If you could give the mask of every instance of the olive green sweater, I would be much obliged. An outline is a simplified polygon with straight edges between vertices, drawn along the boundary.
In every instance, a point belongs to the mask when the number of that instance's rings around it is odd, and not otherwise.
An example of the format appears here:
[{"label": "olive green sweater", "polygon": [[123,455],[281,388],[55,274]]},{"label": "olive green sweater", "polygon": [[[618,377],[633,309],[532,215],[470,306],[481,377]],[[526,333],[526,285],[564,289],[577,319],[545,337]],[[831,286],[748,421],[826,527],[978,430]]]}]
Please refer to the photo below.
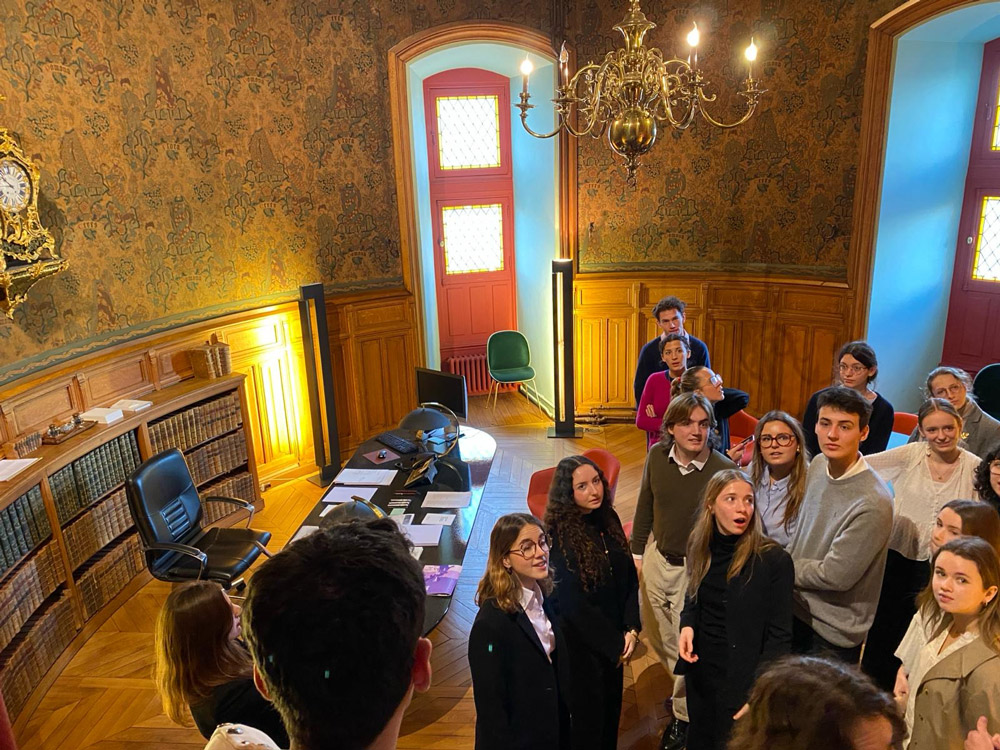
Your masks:
[{"label": "olive green sweater", "polygon": [[712,449],[704,468],[682,475],[677,464],[669,458],[670,449],[660,442],[654,444],[647,455],[634,517],[631,544],[632,554],[642,555],[651,530],[661,554],[686,555],[687,541],[698,510],[702,492],[713,475],[721,470],[735,468],[735,464],[724,455]]}]

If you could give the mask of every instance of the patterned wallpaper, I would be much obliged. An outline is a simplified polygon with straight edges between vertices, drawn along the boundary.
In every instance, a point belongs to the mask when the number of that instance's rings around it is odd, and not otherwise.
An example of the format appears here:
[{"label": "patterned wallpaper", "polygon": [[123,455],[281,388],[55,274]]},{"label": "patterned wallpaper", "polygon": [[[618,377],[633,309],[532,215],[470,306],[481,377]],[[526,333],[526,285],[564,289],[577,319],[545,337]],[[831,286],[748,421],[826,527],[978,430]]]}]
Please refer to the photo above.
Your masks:
[{"label": "patterned wallpaper", "polygon": [[[659,25],[647,37],[647,44],[661,48],[665,55],[687,56],[686,34],[695,20],[702,32],[700,64],[719,99],[711,113],[716,119],[737,120],[735,97],[725,96],[738,88],[748,72],[743,52],[752,34],[760,51],[754,74],[770,92],[764,96],[755,116],[740,128],[723,132],[699,120],[684,133],[662,128],[652,151],[643,159],[636,190],[625,185],[624,169],[603,140],[588,139],[580,146],[579,253],[581,271],[705,270],[738,271],[845,279],[857,166],[867,33],[869,25],[901,2],[897,0],[672,0],[641,3],[648,19]],[[573,17],[578,61],[600,60],[602,52],[621,45],[621,35],[610,28],[624,16],[625,2],[584,0]]]},{"label": "patterned wallpaper", "polygon": [[40,212],[70,270],[38,283],[10,323],[0,315],[0,382],[90,349],[180,323],[293,296],[300,284],[321,280],[333,291],[400,287],[402,274],[388,95],[387,50],[401,39],[429,26],[470,18],[502,19],[549,32],[556,12],[546,0],[0,0],[0,94],[0,125],[12,131],[41,169]]},{"label": "patterned wallpaper", "polygon": [[[80,352],[188,321],[291,297],[301,283],[323,280],[333,292],[398,287],[402,275],[388,96],[387,49],[416,31],[451,21],[477,18],[510,21],[576,41],[581,62],[615,46],[626,0],[19,0],[0,0],[1,125],[13,131],[42,171],[39,208],[71,270],[37,284],[10,323],[0,317],[0,383]],[[758,41],[768,97],[749,126],[724,134],[699,124],[685,134],[663,133],[632,192],[603,142],[580,144],[580,255],[582,270],[762,268],[779,273],[844,277],[863,79],[865,27],[901,0],[670,0],[647,0],[643,8],[658,25],[650,40],[676,52],[692,18],[705,30],[704,66],[721,89],[731,89],[742,71],[737,59],[752,29]]]}]

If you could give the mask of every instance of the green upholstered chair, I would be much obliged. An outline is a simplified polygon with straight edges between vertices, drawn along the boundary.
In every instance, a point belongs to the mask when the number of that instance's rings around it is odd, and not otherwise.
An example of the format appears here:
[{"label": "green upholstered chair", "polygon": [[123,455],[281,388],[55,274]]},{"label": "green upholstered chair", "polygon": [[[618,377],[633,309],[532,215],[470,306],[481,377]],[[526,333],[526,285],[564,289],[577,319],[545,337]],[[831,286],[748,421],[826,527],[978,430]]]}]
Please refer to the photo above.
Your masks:
[{"label": "green upholstered chair", "polygon": [[536,405],[541,409],[535,382],[535,372],[530,363],[531,359],[529,345],[523,334],[515,330],[505,330],[492,333],[487,341],[487,363],[491,379],[489,395],[493,395],[493,409],[495,413],[500,384],[531,383],[534,392]]}]

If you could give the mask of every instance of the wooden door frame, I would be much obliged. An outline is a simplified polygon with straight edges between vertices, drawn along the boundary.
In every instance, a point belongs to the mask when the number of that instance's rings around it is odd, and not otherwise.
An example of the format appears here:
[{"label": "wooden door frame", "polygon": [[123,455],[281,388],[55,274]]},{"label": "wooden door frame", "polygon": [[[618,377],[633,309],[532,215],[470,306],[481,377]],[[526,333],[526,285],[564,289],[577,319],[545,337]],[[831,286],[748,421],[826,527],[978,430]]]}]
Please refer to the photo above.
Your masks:
[{"label": "wooden door frame", "polygon": [[[421,365],[426,365],[426,335],[423,314],[423,291],[420,284],[420,260],[413,153],[409,115],[410,107],[407,82],[407,68],[414,59],[439,48],[466,43],[498,43],[516,46],[555,62],[556,52],[550,38],[537,30],[510,23],[486,21],[463,21],[438,26],[413,34],[392,47],[388,54],[390,109],[400,236],[400,249],[404,288],[413,295],[416,303],[418,360]],[[558,193],[560,232],[560,258],[575,257],[577,210],[577,148],[570,138],[560,133],[557,138],[559,161]],[[570,65],[574,65],[572,51]]]},{"label": "wooden door frame", "polygon": [[850,319],[847,325],[853,339],[865,338],[870,301],[888,130],[888,121],[894,71],[894,58],[897,39],[912,28],[935,17],[963,7],[977,4],[980,0],[910,0],[876,21],[869,29],[861,126],[857,181],[853,203],[853,223],[848,262],[848,283],[854,294],[854,304],[850,305]]}]

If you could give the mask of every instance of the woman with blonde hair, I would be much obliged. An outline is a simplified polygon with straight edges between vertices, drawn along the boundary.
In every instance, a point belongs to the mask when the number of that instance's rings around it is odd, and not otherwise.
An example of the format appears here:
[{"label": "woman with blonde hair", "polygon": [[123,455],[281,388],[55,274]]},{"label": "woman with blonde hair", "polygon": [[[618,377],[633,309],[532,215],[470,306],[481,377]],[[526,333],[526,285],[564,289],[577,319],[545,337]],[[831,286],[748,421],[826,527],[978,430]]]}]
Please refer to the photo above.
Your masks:
[{"label": "woman with blonde hair", "polygon": [[496,522],[491,533],[486,571],[478,586],[476,601],[480,608],[469,636],[468,655],[473,684],[476,710],[475,750],[531,750],[539,747],[568,748],[570,737],[568,694],[570,682],[566,652],[561,633],[553,623],[551,606],[546,596],[552,589],[549,574],[549,543],[540,521],[528,514],[516,513],[502,516]]},{"label": "woman with blonde hair", "polygon": [[679,659],[675,672],[685,675],[690,723],[687,740],[687,750],[720,750],[725,747],[735,716],[745,704],[759,666],[791,651],[793,570],[792,558],[778,545],[762,534],[759,517],[755,510],[754,492],[750,477],[736,468],[717,472],[706,485],[701,509],[688,543],[686,561],[689,578],[686,601],[680,620]]},{"label": "woman with blonde hair", "polygon": [[637,644],[640,625],[638,576],[619,517],[613,507],[613,499],[602,471],[594,462],[583,456],[570,456],[560,461],[553,476],[545,518],[545,527],[552,543],[552,567],[557,616],[566,639],[573,685],[573,750],[613,750],[617,747],[623,684],[623,665],[628,662]]},{"label": "woman with blonde hair", "polygon": [[757,423],[754,434],[753,454],[749,469],[754,486],[764,533],[786,549],[796,528],[800,508],[804,497],[808,467],[803,431],[799,422],[784,411],[774,410],[764,415]]},{"label": "woman with blonde hair", "polygon": [[919,604],[928,621],[934,623],[934,638],[920,650],[912,670],[905,719],[911,733],[908,746],[912,750],[958,750],[982,715],[994,719],[1000,715],[1000,601],[997,596],[1000,585],[1000,557],[992,546],[981,538],[964,536],[947,543],[939,549],[932,560],[933,570],[931,582],[920,595]]},{"label": "woman with blonde hair", "polygon": [[918,410],[918,427],[924,440],[867,456],[868,466],[887,483],[891,483],[894,495],[894,516],[881,592],[874,620],[868,634],[861,667],[885,690],[893,689],[899,663],[894,655],[916,610],[915,597],[930,578],[930,539],[938,512],[945,503],[954,499],[974,498],[974,474],[981,460],[977,456],[959,447],[963,419],[948,400],[932,398],[925,401]]},{"label": "woman with blonde hair", "polygon": [[283,748],[289,748],[289,739],[281,718],[274,706],[259,693],[254,684],[252,658],[240,639],[240,610],[216,582],[194,581],[179,585],[170,593],[157,618],[154,640],[155,662],[155,681],[167,716],[177,724],[189,725],[189,712],[202,736],[209,738],[219,723],[243,724],[261,730]]}]

